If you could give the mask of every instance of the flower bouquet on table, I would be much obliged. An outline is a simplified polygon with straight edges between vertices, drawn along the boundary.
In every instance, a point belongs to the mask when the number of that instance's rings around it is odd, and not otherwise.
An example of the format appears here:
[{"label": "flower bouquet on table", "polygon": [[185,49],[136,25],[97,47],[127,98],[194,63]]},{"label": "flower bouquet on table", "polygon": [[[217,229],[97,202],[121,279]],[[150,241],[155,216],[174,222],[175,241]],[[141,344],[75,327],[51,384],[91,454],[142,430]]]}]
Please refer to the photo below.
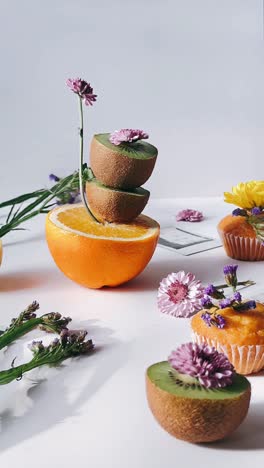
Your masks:
[{"label": "flower bouquet on table", "polygon": [[244,183],[240,183],[232,189],[231,193],[225,192],[225,202],[238,206],[231,214],[227,216],[218,224],[218,231],[228,256],[235,259],[240,260],[255,261],[264,260],[264,181],[251,181]]},{"label": "flower bouquet on table", "polygon": [[[0,238],[12,230],[21,229],[21,224],[39,213],[48,213],[46,225],[46,236],[48,245],[55,262],[64,274],[79,284],[92,288],[100,288],[104,286],[117,286],[137,276],[146,266],[154,253],[159,235],[159,224],[150,218],[141,214],[148,201],[150,192],[142,187],[151,175],[155,164],[158,152],[156,147],[146,142],[149,134],[137,129],[123,129],[110,133],[101,133],[93,136],[90,151],[90,168],[84,162],[84,122],[83,103],[87,106],[92,106],[97,98],[90,84],[81,79],[67,79],[67,86],[77,95],[80,114],[80,148],[79,171],[63,179],[53,175],[51,177],[55,183],[51,190],[41,190],[21,196],[0,204],[0,208],[11,206],[6,222],[0,229]],[[33,199],[26,207],[21,208],[21,203]],[[82,202],[75,204],[77,194]]]}]

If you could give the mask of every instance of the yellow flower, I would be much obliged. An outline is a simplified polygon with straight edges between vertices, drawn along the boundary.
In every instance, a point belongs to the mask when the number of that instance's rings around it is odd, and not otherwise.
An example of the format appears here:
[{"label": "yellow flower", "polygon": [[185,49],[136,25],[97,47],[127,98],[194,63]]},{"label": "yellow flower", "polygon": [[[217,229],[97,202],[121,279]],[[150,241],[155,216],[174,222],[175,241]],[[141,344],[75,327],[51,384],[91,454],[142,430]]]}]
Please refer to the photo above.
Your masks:
[{"label": "yellow flower", "polygon": [[224,201],[235,205],[241,208],[249,210],[255,207],[264,207],[264,181],[250,181],[245,183],[240,183],[236,186],[232,188],[232,193],[228,192],[223,193],[225,197]]}]

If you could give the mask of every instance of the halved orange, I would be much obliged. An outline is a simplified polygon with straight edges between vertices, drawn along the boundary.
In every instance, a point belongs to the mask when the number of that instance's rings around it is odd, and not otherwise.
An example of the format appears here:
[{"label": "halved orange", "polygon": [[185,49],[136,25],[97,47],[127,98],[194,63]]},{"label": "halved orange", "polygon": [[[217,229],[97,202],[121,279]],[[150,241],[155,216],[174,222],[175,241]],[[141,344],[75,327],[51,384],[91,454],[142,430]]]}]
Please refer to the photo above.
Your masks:
[{"label": "halved orange", "polygon": [[100,288],[104,286],[117,286],[137,276],[146,266],[150,260],[155,250],[159,235],[159,224],[145,215],[141,215],[131,222],[124,224],[100,224],[93,220],[86,211],[82,204],[64,205],[54,209],[47,215],[46,226],[46,237],[49,248],[55,262],[61,271],[75,282],[90,288]]}]

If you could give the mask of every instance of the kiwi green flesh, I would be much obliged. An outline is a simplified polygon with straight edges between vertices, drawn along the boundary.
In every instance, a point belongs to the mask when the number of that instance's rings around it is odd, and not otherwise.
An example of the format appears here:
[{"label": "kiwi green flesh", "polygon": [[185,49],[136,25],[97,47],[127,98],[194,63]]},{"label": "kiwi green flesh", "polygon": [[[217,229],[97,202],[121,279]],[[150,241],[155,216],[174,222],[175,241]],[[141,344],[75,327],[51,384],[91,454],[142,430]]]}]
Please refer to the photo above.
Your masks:
[{"label": "kiwi green flesh", "polygon": [[157,156],[158,152],[157,148],[146,141],[140,140],[130,143],[125,143],[118,145],[114,145],[109,141],[110,133],[106,133],[104,134],[97,134],[93,137],[100,143],[106,147],[117,153],[119,153],[128,157],[138,159],[149,159],[153,158]]},{"label": "kiwi green flesh", "polygon": [[149,191],[141,187],[135,188],[136,189],[125,190],[117,188],[114,188],[103,185],[100,181],[95,178],[93,179],[88,181],[87,183],[96,185],[99,187],[108,191],[112,191],[117,192],[126,193],[139,196],[139,197],[144,196],[149,194]]},{"label": "kiwi green flesh", "polygon": [[147,374],[150,380],[159,388],[171,394],[181,397],[195,399],[225,400],[224,399],[236,398],[247,390],[250,386],[249,382],[243,375],[235,374],[232,385],[218,389],[208,389],[199,385],[188,385],[180,384],[176,378],[170,365],[166,360],[162,362],[156,363],[149,367],[147,371]]}]

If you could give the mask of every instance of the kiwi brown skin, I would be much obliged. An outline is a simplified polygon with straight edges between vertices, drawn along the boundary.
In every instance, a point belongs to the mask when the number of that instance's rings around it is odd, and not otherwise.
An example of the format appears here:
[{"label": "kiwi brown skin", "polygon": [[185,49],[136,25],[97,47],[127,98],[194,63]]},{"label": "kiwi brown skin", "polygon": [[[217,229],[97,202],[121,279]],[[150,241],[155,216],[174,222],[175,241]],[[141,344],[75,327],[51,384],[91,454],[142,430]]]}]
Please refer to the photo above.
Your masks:
[{"label": "kiwi brown skin", "polygon": [[104,185],[115,188],[119,188],[127,190],[142,186],[147,181],[151,175],[155,165],[157,156],[145,159],[132,158],[124,154],[112,150],[101,143],[93,136],[90,149],[90,166],[96,178]]},{"label": "kiwi brown skin", "polygon": [[246,416],[248,411],[251,393],[250,386],[236,398],[229,398],[222,400],[185,398],[165,391],[160,388],[146,375],[146,389],[148,404],[154,416],[160,425],[169,433],[176,438],[193,443],[205,443],[212,442],[223,439],[232,433],[242,422]]},{"label": "kiwi brown skin", "polygon": [[108,187],[105,187],[93,180],[86,183],[86,193],[90,209],[94,215],[99,221],[103,221],[119,223],[129,222],[136,218],[144,209],[148,201],[150,193],[144,189],[140,189],[141,194],[138,194],[130,192],[115,190]]}]

